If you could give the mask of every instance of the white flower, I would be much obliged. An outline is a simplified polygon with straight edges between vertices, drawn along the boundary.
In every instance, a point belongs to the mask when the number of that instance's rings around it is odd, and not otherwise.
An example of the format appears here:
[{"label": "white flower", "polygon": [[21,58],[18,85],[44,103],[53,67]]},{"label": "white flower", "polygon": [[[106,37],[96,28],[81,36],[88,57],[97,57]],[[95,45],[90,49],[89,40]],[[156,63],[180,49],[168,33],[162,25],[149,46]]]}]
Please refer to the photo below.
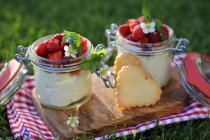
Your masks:
[{"label": "white flower", "polygon": [[98,70],[100,71],[98,71],[101,77],[101,78],[106,79],[107,78],[108,70],[108,65],[105,65]]},{"label": "white flower", "polygon": [[73,47],[71,45],[67,46],[68,45],[64,46],[65,54],[65,56],[69,57],[76,58],[77,51],[73,49]]},{"label": "white flower", "polygon": [[79,124],[79,122],[78,117],[69,117],[66,122],[69,126],[74,127]]},{"label": "white flower", "polygon": [[143,33],[148,34],[149,33],[153,33],[155,30],[155,28],[154,28],[156,24],[155,22],[149,22],[145,23],[143,21],[140,25],[140,26],[143,30]]}]

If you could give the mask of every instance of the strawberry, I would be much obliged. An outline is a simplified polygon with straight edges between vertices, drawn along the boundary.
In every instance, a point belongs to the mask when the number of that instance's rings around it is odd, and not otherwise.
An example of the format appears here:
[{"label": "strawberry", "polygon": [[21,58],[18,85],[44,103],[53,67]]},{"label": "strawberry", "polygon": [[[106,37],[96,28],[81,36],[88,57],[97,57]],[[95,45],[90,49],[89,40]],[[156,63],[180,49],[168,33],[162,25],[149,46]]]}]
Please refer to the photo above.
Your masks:
[{"label": "strawberry", "polygon": [[143,17],[145,16],[141,16],[137,18],[138,22],[141,23],[143,22],[145,18]]},{"label": "strawberry", "polygon": [[160,34],[156,29],[154,32],[150,34],[150,41],[153,43],[161,42],[162,41],[160,35]]},{"label": "strawberry", "polygon": [[64,34],[57,34],[55,35],[49,40],[58,44],[60,44],[62,40],[62,39],[64,36]]},{"label": "strawberry", "polygon": [[59,44],[55,42],[54,43],[51,39],[47,45],[48,54],[49,53],[53,53],[61,50]]},{"label": "strawberry", "polygon": [[136,39],[135,41],[132,34],[130,34],[126,36],[126,40],[127,38],[128,40],[136,42]]},{"label": "strawberry", "polygon": [[141,29],[140,25],[136,25],[133,31],[133,35],[132,33],[134,40],[139,41],[144,38],[147,38],[148,36],[148,34],[144,34],[142,28]]},{"label": "strawberry", "polygon": [[59,52],[56,52],[48,54],[48,58],[54,60],[58,60],[62,59],[62,51],[57,51]]},{"label": "strawberry", "polygon": [[169,36],[169,32],[166,26],[161,26],[161,29],[163,33],[166,38],[167,40]]},{"label": "strawberry", "polygon": [[141,41],[138,42],[143,43],[150,43],[150,38],[149,37],[145,37],[139,40]]},{"label": "strawberry", "polygon": [[66,46],[67,45],[68,47],[68,43],[66,43],[63,41],[61,41],[60,46],[60,50],[64,51],[64,46]]},{"label": "strawberry", "polygon": [[35,51],[36,51],[37,55],[41,57],[45,57],[46,58],[48,54],[47,47],[48,42],[46,40],[45,42],[41,42],[38,46]]},{"label": "strawberry", "polygon": [[87,52],[88,48],[88,41],[84,38],[81,37],[80,39],[81,41],[81,48],[82,54],[85,54]]},{"label": "strawberry", "polygon": [[132,32],[133,32],[134,27],[138,24],[139,24],[138,20],[134,19],[128,19],[127,23],[129,27],[131,33]]},{"label": "strawberry", "polygon": [[129,28],[128,24],[124,24],[119,26],[119,31],[122,36],[125,37],[129,34],[131,33]]}]

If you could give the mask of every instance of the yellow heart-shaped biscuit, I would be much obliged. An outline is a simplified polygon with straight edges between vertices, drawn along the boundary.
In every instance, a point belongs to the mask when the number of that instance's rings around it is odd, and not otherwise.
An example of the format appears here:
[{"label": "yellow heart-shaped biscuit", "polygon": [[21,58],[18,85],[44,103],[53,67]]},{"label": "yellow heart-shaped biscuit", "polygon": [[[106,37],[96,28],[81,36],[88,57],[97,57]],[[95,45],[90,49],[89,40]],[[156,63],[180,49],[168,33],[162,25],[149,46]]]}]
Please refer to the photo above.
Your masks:
[{"label": "yellow heart-shaped biscuit", "polygon": [[134,55],[130,53],[124,53],[116,57],[116,59],[114,63],[114,73],[117,77],[118,73],[123,66],[132,65],[137,65],[141,66],[140,60]]},{"label": "yellow heart-shaped biscuit", "polygon": [[137,107],[149,106],[154,104],[159,100],[162,93],[161,87],[160,86],[156,81],[152,79],[152,77],[143,70],[144,69],[139,66],[141,65],[129,65],[125,66],[122,66],[121,70],[118,72],[117,83],[117,102],[119,107],[127,108],[132,107]]}]

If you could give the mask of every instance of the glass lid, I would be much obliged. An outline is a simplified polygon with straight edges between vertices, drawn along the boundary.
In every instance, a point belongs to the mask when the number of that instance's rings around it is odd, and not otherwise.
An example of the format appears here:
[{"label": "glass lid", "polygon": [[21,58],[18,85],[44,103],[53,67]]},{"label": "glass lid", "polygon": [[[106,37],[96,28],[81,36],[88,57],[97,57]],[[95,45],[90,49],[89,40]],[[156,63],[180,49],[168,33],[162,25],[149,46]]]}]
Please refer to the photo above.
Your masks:
[{"label": "glass lid", "polygon": [[0,69],[1,70],[0,73],[0,107],[1,107],[5,106],[8,101],[10,101],[10,100],[17,91],[21,86],[25,80],[25,75],[26,75],[28,71],[22,64],[18,62],[14,59],[13,59],[8,62],[4,64],[3,68]]},{"label": "glass lid", "polygon": [[204,105],[208,107],[210,107],[210,57],[208,56],[202,55],[198,53],[192,52],[193,53],[188,53],[181,64],[179,65],[177,65],[179,70],[180,78],[182,84],[186,91],[194,98]]}]

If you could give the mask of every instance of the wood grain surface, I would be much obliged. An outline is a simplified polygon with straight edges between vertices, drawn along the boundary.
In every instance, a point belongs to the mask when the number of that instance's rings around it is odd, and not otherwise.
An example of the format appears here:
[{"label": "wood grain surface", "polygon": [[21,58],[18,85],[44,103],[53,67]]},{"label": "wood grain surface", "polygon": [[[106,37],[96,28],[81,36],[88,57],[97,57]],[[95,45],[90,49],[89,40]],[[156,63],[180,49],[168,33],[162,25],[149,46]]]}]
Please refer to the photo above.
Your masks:
[{"label": "wood grain surface", "polygon": [[[42,118],[47,125],[49,129],[53,132],[54,136],[57,136],[61,139],[70,139],[74,137],[77,137],[85,133],[92,136],[97,136],[106,134],[113,133],[113,130],[119,129],[131,126],[154,119],[176,113],[182,109],[189,104],[189,100],[188,95],[179,82],[179,78],[177,70],[173,68],[171,79],[167,86],[163,87],[163,93],[159,102],[155,105],[149,107],[145,107],[139,108],[137,107],[129,109],[121,109],[116,106],[116,94],[115,89],[110,89],[105,87],[102,81],[95,75],[93,75],[93,95],[91,99],[84,105],[77,109],[61,110],[55,110],[42,106],[36,96],[35,90],[33,90],[32,96],[34,104]],[[78,127],[73,128],[67,125],[66,122],[68,115],[75,115],[79,117],[80,123]]]}]

